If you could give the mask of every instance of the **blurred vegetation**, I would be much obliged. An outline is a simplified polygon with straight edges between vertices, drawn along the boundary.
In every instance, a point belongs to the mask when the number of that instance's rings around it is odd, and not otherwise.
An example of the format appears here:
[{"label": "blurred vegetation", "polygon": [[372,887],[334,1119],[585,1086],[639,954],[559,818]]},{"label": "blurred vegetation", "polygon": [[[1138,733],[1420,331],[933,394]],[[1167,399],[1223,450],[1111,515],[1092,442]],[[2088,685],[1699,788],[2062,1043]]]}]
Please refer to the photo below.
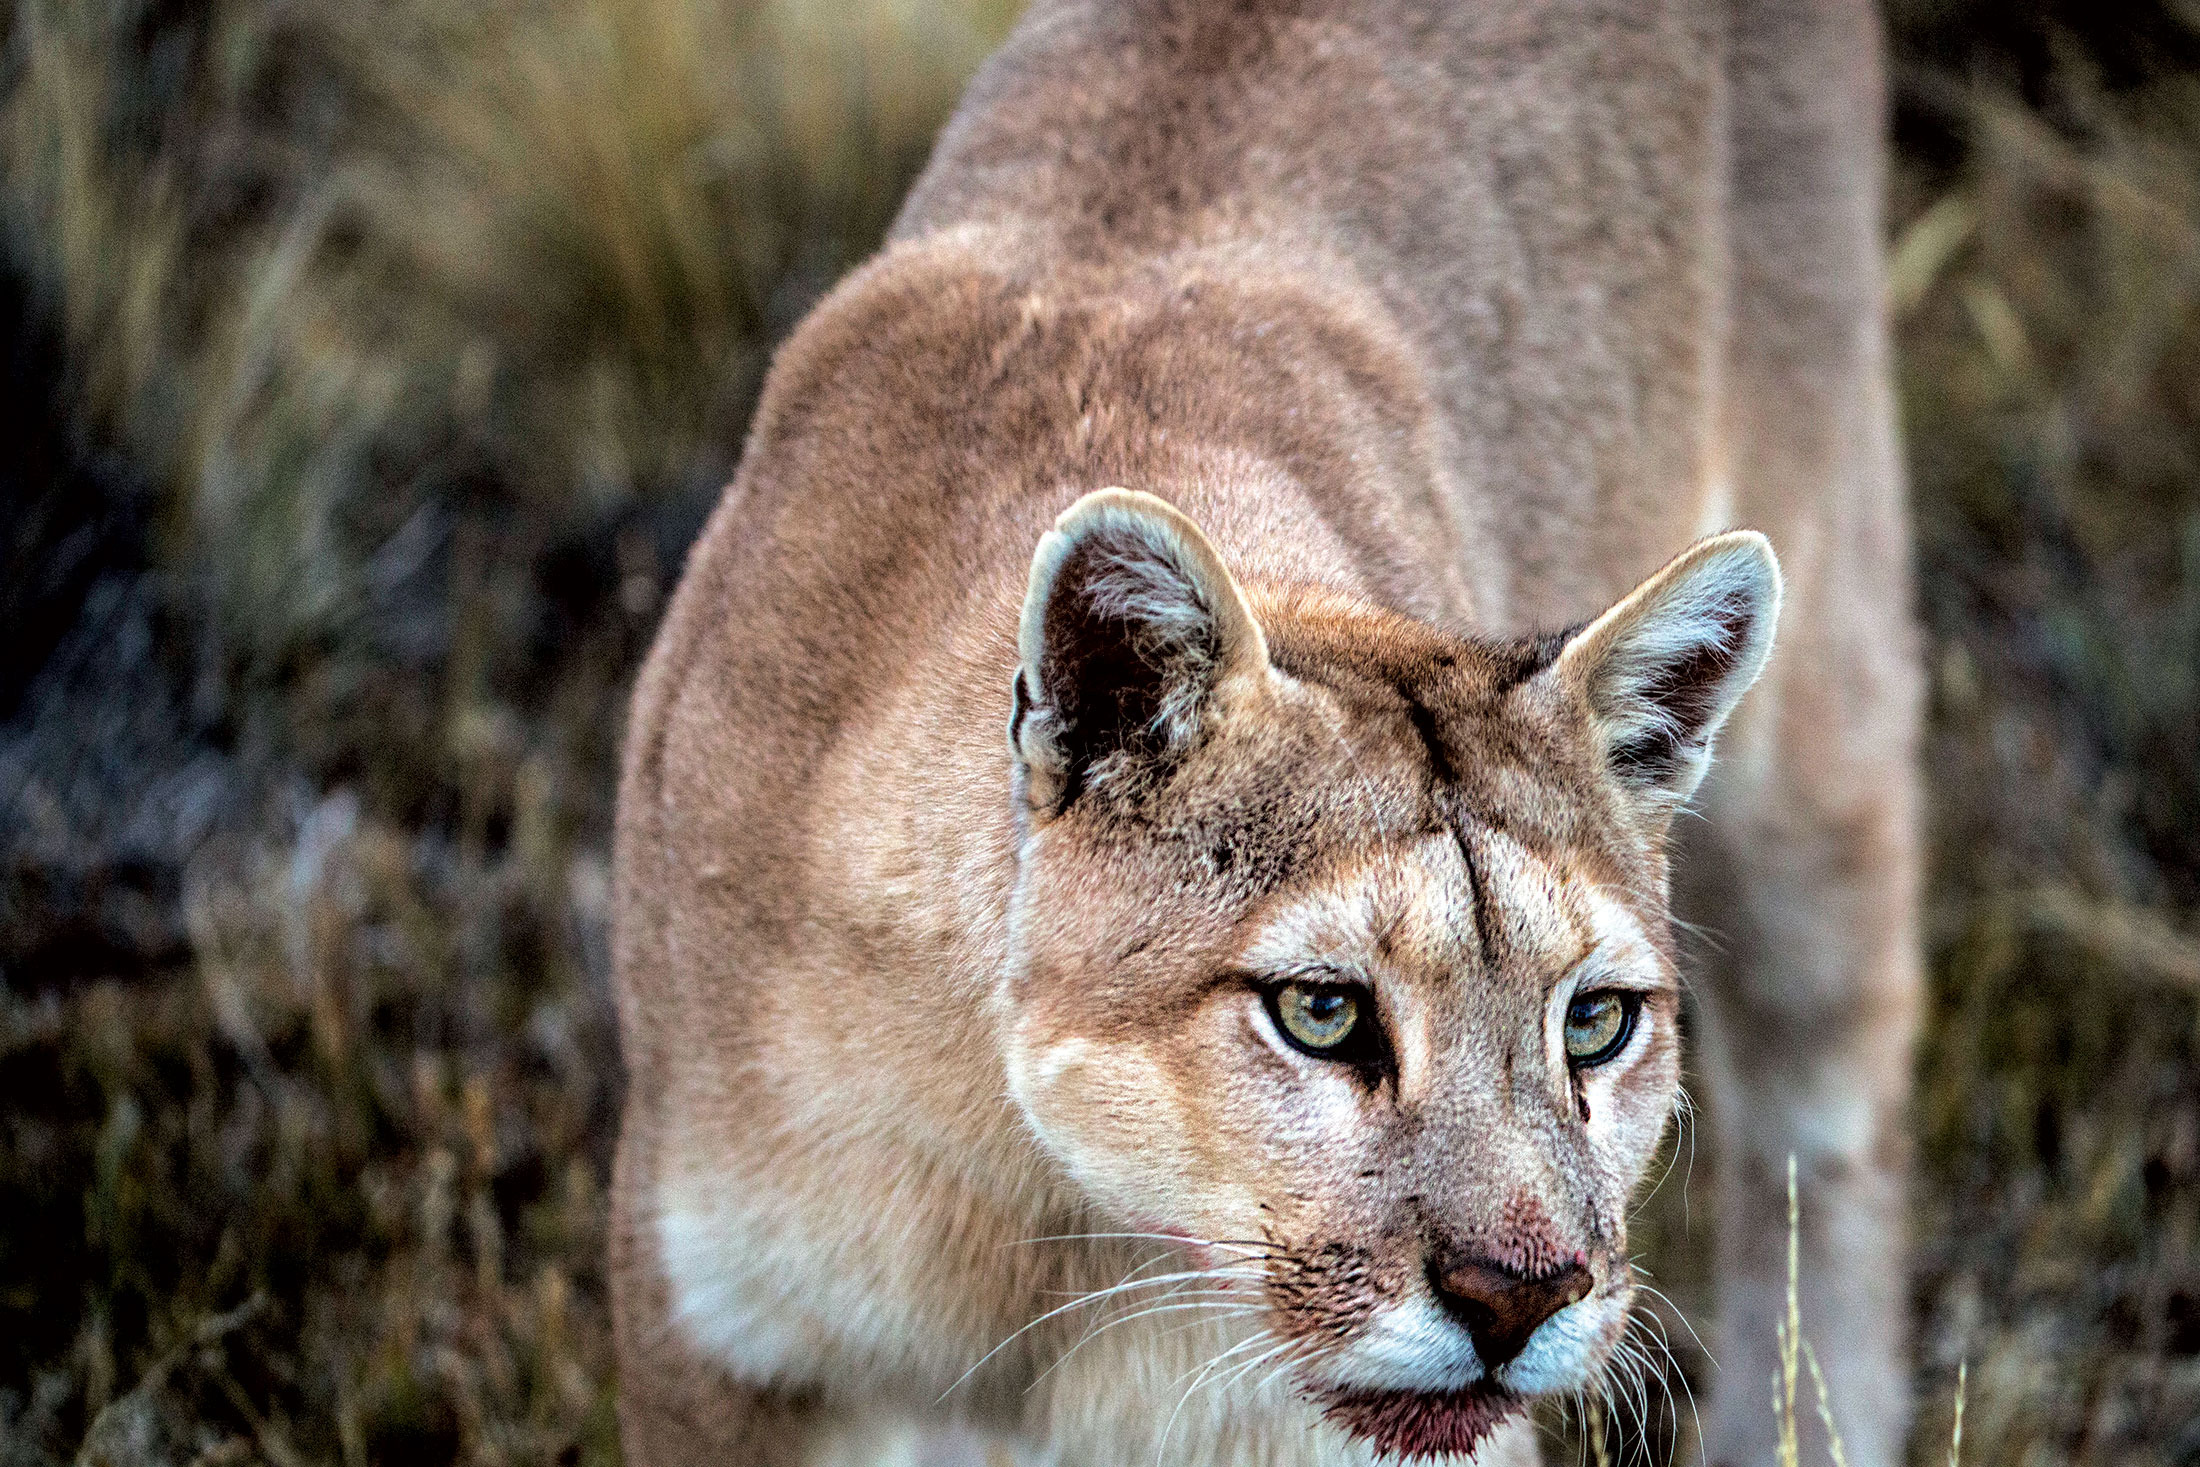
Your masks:
[{"label": "blurred vegetation", "polygon": [[[601,1270],[602,1196],[619,1083],[606,988],[606,865],[612,762],[626,683],[689,540],[731,465],[769,346],[879,235],[966,75],[1013,17],[1011,0],[290,0],[0,0],[0,432],[0,930],[0,1464],[607,1460],[616,1456]],[[2200,1464],[2200,198],[2200,18],[2176,1],[1891,0],[1898,103],[1892,253],[1932,679],[1932,1003],[1917,1112],[1921,1441],[1943,1441],[1957,1362],[1969,1360],[1966,1454],[1981,1462]]]},{"label": "blurred vegetation", "polygon": [[604,934],[613,757],[626,684],[690,538],[730,469],[770,344],[835,277],[873,247],[969,72],[1009,23],[1011,6],[914,0],[457,0],[267,4],[21,0],[9,7],[0,105],[9,435],[31,451],[0,469],[9,645],[0,655],[0,1462],[606,1461],[616,1456],[601,1268],[604,1188],[618,1089]]},{"label": "blurred vegetation", "polygon": [[1935,668],[1929,765],[1936,821],[1931,899],[1932,989],[1916,1122],[1925,1173],[1915,1217],[1924,1378],[1942,1439],[1957,1360],[1970,1358],[1966,1441],[1982,1462],[2200,1463],[2200,384],[2200,13],[2185,7],[1918,6],[1899,78],[1901,169],[1894,263],[1924,609]]}]

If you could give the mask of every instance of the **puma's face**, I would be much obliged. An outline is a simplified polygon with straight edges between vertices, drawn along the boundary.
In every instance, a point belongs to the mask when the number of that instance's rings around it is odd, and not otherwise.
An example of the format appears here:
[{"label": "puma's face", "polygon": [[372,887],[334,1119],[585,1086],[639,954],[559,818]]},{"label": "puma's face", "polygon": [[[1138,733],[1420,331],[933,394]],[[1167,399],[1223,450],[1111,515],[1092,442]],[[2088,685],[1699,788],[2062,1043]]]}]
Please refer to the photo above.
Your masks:
[{"label": "puma's face", "polygon": [[1664,827],[1703,773],[1711,737],[1767,655],[1779,583],[1762,538],[1742,533],[1700,543],[1581,632],[1526,645],[1477,644],[1319,590],[1240,587],[1197,527],[1160,500],[1116,489],[1082,499],[1039,546],[1024,616],[1011,738],[1026,815],[1007,1012],[1010,1082],[1032,1125],[1101,1211],[1127,1231],[1183,1237],[1212,1275],[1185,1283],[1185,1297],[1255,1309],[1266,1333],[1240,1357],[1291,1374],[1339,1426],[1400,1457],[1464,1451],[1529,1398],[1583,1387],[1617,1344],[1631,1297],[1625,1210],[1676,1101],[1678,994],[1665,904]]}]

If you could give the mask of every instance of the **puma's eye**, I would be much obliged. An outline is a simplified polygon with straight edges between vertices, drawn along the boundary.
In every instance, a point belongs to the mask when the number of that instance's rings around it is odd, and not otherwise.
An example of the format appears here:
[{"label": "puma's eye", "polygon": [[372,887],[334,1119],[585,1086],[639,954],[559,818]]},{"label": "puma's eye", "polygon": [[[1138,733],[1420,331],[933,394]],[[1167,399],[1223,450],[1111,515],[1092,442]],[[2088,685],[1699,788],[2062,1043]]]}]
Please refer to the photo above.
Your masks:
[{"label": "puma's eye", "polygon": [[1353,1037],[1361,1021],[1361,1001],[1350,989],[1289,982],[1269,991],[1269,1005],[1276,1024],[1285,1037],[1305,1052],[1323,1057],[1335,1057]]},{"label": "puma's eye", "polygon": [[1605,990],[1575,996],[1568,1007],[1565,1022],[1565,1041],[1568,1057],[1574,1065],[1585,1068],[1606,1062],[1618,1054],[1631,1035],[1640,1003],[1639,995],[1623,991]]}]

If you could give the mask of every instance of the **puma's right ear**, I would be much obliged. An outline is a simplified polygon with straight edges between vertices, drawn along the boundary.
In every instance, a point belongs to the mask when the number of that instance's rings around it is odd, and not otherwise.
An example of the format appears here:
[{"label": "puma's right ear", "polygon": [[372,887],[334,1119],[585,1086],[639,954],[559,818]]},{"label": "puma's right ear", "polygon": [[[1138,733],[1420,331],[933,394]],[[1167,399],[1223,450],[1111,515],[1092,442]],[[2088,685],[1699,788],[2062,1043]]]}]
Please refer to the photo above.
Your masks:
[{"label": "puma's right ear", "polygon": [[1036,811],[1058,813],[1087,785],[1180,751],[1195,737],[1220,685],[1234,676],[1266,674],[1266,641],[1237,583],[1195,522],[1157,496],[1113,487],[1083,496],[1064,513],[1036,548],[1020,622],[1019,655],[1009,741],[1021,771],[1026,799]]},{"label": "puma's right ear", "polygon": [[1704,539],[1685,550],[1596,620],[1568,639],[1548,674],[1586,699],[1603,753],[1614,776],[1646,803],[1667,814],[1691,796],[1709,767],[1712,739],[1770,657],[1781,594],[1779,566],[1767,539],[1754,531],[1735,531]]}]

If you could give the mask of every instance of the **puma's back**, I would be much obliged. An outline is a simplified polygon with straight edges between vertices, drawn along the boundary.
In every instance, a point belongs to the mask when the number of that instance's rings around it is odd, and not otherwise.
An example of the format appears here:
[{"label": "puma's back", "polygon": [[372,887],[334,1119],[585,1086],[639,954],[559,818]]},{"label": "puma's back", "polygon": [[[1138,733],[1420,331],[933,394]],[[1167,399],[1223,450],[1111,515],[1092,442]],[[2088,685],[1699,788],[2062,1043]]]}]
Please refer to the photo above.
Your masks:
[{"label": "puma's back", "polygon": [[[1716,735],[1771,654],[1781,578],[1761,536],[1698,537],[1747,519],[1806,544],[1775,687],[1801,656],[1833,689],[1759,694],[1744,725],[1734,825],[1783,840],[1787,882],[1727,892],[1738,925],[1809,938],[1815,909],[1793,873],[1882,862],[1883,917],[1855,963],[1822,954],[1866,1090],[1860,1134],[1816,1129],[1798,1069],[1791,1133],[1724,1132],[1734,1163],[1829,1135],[1828,1172],[1883,1152],[1907,1010],[1907,658],[1872,275],[1797,259],[1795,309],[1764,311],[1766,242],[1812,226],[1811,198],[1752,214],[1737,120],[1771,88],[1749,66],[1820,48],[1813,86],[1869,98],[1873,58],[1860,17],[1697,5],[1254,3],[1038,4],[970,91],[883,252],[813,311],[775,362],[737,478],[698,546],[636,693],[619,817],[617,964],[630,1082],[614,1226],[624,1424],[636,1462],[950,1460],[1284,1462],[1530,1451],[1521,1412],[1606,1381],[1635,1299],[1625,1217],[1678,1096],[1680,960],[1669,910],[1675,815],[1699,790]],[[1874,186],[1874,142],[1851,98],[1793,163],[1836,191]],[[1831,1363],[1877,1411],[1885,1330]],[[1860,719],[1884,737],[1875,756],[1841,740]],[[1777,1008],[1772,965],[1745,990]]]},{"label": "puma's back", "polygon": [[897,244],[960,229],[1003,233],[1020,282],[1044,297],[1088,268],[1128,282],[1180,269],[1236,278],[1293,275],[1317,298],[1381,315],[1386,347],[1410,364],[1444,512],[1459,539],[1434,550],[1475,573],[1485,625],[1557,624],[1592,612],[1689,538],[1692,520],[1671,511],[1707,482],[1726,287],[1724,17],[1718,5],[1645,3],[1228,3],[1039,4],[975,84],[893,232]]}]

